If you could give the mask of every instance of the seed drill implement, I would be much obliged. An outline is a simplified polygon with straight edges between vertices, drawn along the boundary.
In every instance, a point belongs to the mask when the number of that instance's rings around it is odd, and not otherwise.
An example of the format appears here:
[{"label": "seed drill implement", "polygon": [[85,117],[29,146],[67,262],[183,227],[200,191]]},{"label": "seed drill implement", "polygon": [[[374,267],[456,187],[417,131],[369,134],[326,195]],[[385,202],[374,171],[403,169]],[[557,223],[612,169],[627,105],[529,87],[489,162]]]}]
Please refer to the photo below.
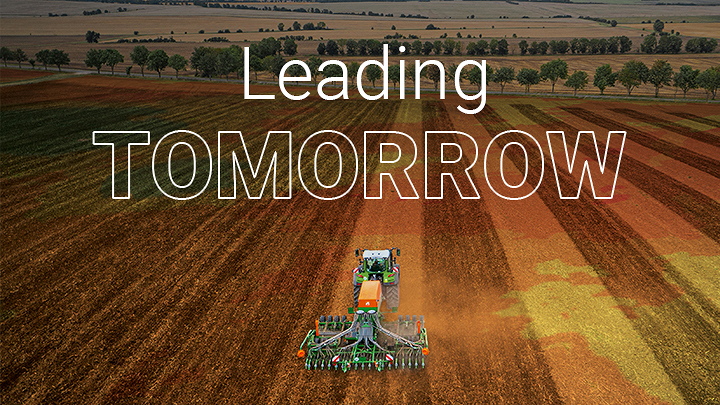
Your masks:
[{"label": "seed drill implement", "polygon": [[[348,308],[350,319],[347,315],[321,316],[315,322],[315,328],[309,331],[304,340],[298,353],[299,358],[305,358],[305,368],[310,369],[331,369],[347,371],[351,369],[375,369],[379,371],[395,368],[424,368],[429,350],[423,316],[399,316],[393,321],[386,320],[385,313],[396,312],[399,305],[399,292],[400,270],[396,257],[400,255],[400,250],[395,248],[380,250],[357,249],[355,253],[359,260],[359,266],[353,270],[353,307]],[[385,303],[385,312],[381,312],[381,305]]]}]

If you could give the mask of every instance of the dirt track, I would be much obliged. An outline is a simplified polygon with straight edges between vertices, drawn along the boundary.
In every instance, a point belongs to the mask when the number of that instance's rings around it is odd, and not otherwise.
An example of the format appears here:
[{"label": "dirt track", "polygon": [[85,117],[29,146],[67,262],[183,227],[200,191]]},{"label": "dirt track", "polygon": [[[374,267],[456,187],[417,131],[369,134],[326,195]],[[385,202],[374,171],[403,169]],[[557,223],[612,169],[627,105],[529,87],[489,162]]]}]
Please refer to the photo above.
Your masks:
[{"label": "dirt track", "polygon": [[[3,88],[1,215],[3,229],[1,347],[3,396],[7,403],[490,403],[720,403],[720,295],[720,179],[719,118],[715,106],[497,97],[475,118],[456,111],[457,100],[432,99],[376,102],[246,102],[222,85],[87,77]],[[361,149],[364,130],[395,130],[412,135],[420,151],[411,175],[421,199],[401,201],[386,183],[383,200],[363,200],[362,172],[349,196],[332,203],[311,198],[295,182],[292,200],[217,200],[214,187],[190,203],[175,202],[145,190],[151,151],[139,149],[131,165],[138,173],[131,201],[113,201],[107,193],[109,151],[91,145],[83,122],[101,116],[106,125],[151,130],[154,143],[168,130],[189,129],[212,139],[217,130],[243,130],[255,150],[261,148],[266,130],[291,130],[296,148],[312,132],[327,128],[343,132]],[[355,263],[354,248],[402,247],[401,314],[425,314],[430,346],[427,370],[346,373],[305,370],[294,354],[318,315],[342,314],[351,303],[350,271]],[[628,130],[615,199],[599,202],[585,188],[579,200],[559,200],[543,131]],[[523,201],[505,201],[492,194],[484,180],[482,153],[493,136],[511,127],[535,134],[545,150],[545,177],[537,192]],[[482,198],[461,200],[452,183],[446,181],[443,201],[423,198],[423,131],[461,131],[474,136],[482,155],[469,174]],[[509,147],[504,169],[507,175],[521,180],[523,155]],[[565,188],[578,187],[578,172],[559,177]],[[62,148],[40,142],[49,133],[62,143]],[[581,144],[578,155],[592,156],[591,145]],[[468,146],[468,140],[452,135],[447,141]],[[429,154],[430,169],[437,168],[438,154]],[[59,132],[60,120],[76,123]],[[471,185],[461,181],[460,188],[469,194]],[[529,170],[530,184],[538,171]],[[435,182],[428,192],[440,191]]]}]

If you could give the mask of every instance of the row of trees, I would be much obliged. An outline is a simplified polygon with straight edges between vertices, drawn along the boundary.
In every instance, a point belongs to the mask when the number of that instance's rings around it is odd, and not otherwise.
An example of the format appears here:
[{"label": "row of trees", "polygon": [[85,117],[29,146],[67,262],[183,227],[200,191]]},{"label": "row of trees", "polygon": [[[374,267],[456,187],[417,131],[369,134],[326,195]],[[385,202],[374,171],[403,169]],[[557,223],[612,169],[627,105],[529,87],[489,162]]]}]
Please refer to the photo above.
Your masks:
[{"label": "row of trees", "polygon": [[50,50],[46,49],[40,51],[35,54],[35,59],[29,59],[25,52],[21,49],[12,50],[6,47],[2,47],[0,50],[0,59],[2,59],[6,67],[8,61],[17,61],[20,68],[22,62],[27,61],[34,68],[35,64],[38,63],[42,64],[45,68],[47,70],[48,65],[52,65],[57,66],[59,72],[61,70],[61,66],[70,64],[69,55],[64,51],[56,49]]},{"label": "row of trees", "polygon": [[[613,87],[618,83],[625,87],[629,96],[639,85],[651,83],[655,89],[656,98],[661,87],[672,85],[683,92],[684,97],[689,90],[699,88],[705,89],[708,95],[715,99],[717,91],[720,86],[720,66],[711,67],[702,72],[687,65],[683,65],[678,72],[674,72],[670,64],[665,60],[657,59],[650,68],[642,62],[634,60],[626,62],[620,71],[614,73],[608,63],[596,68],[592,83],[603,94],[606,88]],[[525,87],[526,93],[530,91],[530,87],[544,81],[550,81],[553,94],[556,82],[561,79],[565,80],[564,85],[574,90],[574,94],[586,87],[589,82],[588,74],[583,71],[576,71],[569,75],[567,63],[561,59],[557,59],[542,65],[539,71],[534,69],[522,68],[516,75],[514,69],[510,67],[502,67],[494,72],[490,71],[487,80],[500,84],[502,92],[506,84],[516,81]]]},{"label": "row of trees", "polygon": [[[715,99],[720,83],[720,66],[715,66],[702,71],[683,64],[677,73],[666,60],[658,59],[649,67],[640,61],[632,60],[625,63],[620,71],[614,73],[609,64],[600,65],[595,71],[592,83],[603,94],[606,88],[613,87],[618,83],[625,87],[629,96],[640,85],[653,84],[656,98],[662,87],[671,85],[686,94],[691,89],[702,88]],[[160,78],[164,70],[169,67],[175,70],[176,76],[189,65],[199,76],[211,78],[236,74],[238,80],[244,68],[243,50],[237,44],[226,48],[196,47],[189,61],[180,54],[169,56],[161,49],[150,51],[144,46],[135,46],[130,55],[131,62],[139,66],[143,77],[145,68],[157,72]],[[545,81],[550,82],[553,94],[558,80],[565,80],[564,86],[572,88],[575,94],[589,85],[589,75],[583,71],[576,71],[569,75],[567,62],[560,58],[541,65],[540,69],[522,68],[516,73],[513,67],[487,68],[487,81],[499,84],[503,93],[507,84],[517,81],[529,93],[532,86]],[[269,72],[275,80],[287,62],[278,52],[261,52],[261,47],[251,48],[249,58],[249,71],[254,72],[256,81],[259,72]],[[115,66],[124,61],[124,56],[116,49],[91,49],[86,53],[85,64],[100,71],[103,66],[109,66],[113,74]],[[436,91],[441,80],[449,81],[454,79],[458,66],[452,63],[444,73],[434,64],[421,71],[421,76],[433,82]],[[35,54],[38,63],[60,67],[69,64],[68,54],[59,50],[42,50]],[[323,61],[316,55],[306,60],[314,82],[318,76],[331,77],[342,77],[342,69],[336,65],[330,65],[320,73],[319,68]],[[0,56],[7,67],[7,61],[25,62],[28,58],[21,49],[14,51],[2,46]],[[483,84],[481,70],[476,67],[461,72],[461,79],[479,87]],[[381,68],[371,64],[366,71],[366,79],[374,85],[382,76]],[[394,88],[401,79],[400,65],[390,65],[388,71],[388,77]],[[352,62],[347,67],[348,75],[351,79],[356,77],[360,66],[359,62]],[[291,65],[288,70],[288,76],[303,76],[304,72],[299,65]],[[405,76],[415,81],[415,66],[411,63],[406,69]],[[129,75],[133,65],[125,69]],[[37,61],[30,60],[33,66]]]}]

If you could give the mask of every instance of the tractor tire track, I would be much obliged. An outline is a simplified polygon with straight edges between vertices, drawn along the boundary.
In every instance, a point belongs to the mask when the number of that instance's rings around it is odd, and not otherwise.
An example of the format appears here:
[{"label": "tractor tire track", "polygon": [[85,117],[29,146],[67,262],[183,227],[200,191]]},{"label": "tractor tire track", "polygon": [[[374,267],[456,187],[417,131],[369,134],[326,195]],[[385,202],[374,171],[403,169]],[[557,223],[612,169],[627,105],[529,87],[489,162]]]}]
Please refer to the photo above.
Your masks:
[{"label": "tractor tire track", "polygon": [[590,111],[583,108],[575,107],[561,107],[561,109],[579,118],[592,123],[602,123],[603,127],[618,130],[626,131],[630,140],[655,151],[720,179],[720,161],[695,152],[647,134],[636,128]]},{"label": "tractor tire track", "polygon": [[[434,304],[446,314],[456,314],[451,319],[460,319],[482,302],[493,301],[502,303],[502,296],[513,289],[512,273],[496,230],[483,200],[463,200],[451,186],[441,203],[433,204],[427,199],[423,212],[425,247],[425,260],[427,268],[426,285]],[[449,362],[456,368],[452,379],[455,387],[477,387],[477,390],[455,391],[454,395],[463,402],[486,403],[508,402],[513,403],[561,403],[560,397],[538,341],[522,337],[516,325],[500,323],[497,327],[502,329],[493,331],[496,335],[478,348],[460,346],[443,336],[434,337],[435,345],[452,345]],[[450,131],[453,125],[443,103],[423,101],[424,131]],[[480,331],[465,331],[465,338],[477,342],[486,339]],[[492,360],[499,353],[503,358],[516,360],[499,365]],[[469,327],[469,324],[456,325],[455,330]],[[435,196],[440,190],[432,190]],[[447,331],[450,336],[458,334]],[[502,335],[500,343],[497,335]]]},{"label": "tractor tire track", "polygon": [[[696,312],[695,307],[685,300],[678,300],[680,294],[677,288],[665,281],[662,274],[666,271],[679,278],[679,273],[666,260],[660,259],[658,253],[635,231],[606,205],[597,204],[585,193],[581,193],[580,198],[569,203],[560,199],[553,184],[545,182],[538,187],[538,194],[553,213],[589,264],[595,268],[604,285],[614,297],[632,298],[653,306],[659,306],[671,302],[670,307],[663,306],[677,318],[686,320],[682,336],[670,336],[670,330],[650,327],[640,322],[635,323],[637,332],[641,335],[681,394],[690,403],[704,403],[718,394],[718,389],[709,382],[700,383],[689,378],[687,364],[674,361],[675,356],[661,343],[681,339],[685,346],[699,348],[710,357],[720,358],[720,331],[705,318]],[[576,134],[578,129],[560,121],[529,104],[512,104],[519,112],[549,130],[562,130]],[[651,176],[649,181],[659,187],[668,183],[659,182],[658,177],[666,177],[626,156],[623,160],[623,177],[634,183],[635,176]],[[686,291],[697,305],[717,319],[717,311],[701,296],[694,295],[692,290]],[[568,189],[577,189],[578,184],[569,174],[560,172],[557,179]],[[525,157],[510,151],[508,155],[517,168],[524,167]],[[579,145],[579,151],[587,156],[593,156],[595,148],[589,145]],[[609,151],[608,158],[615,162],[619,157],[617,151]],[[530,160],[540,158],[536,151],[532,149]],[[546,155],[545,166],[553,165]],[[690,286],[686,279],[682,281],[683,288]],[[538,178],[529,179],[530,184],[536,184]],[[509,136],[509,141],[523,141]],[[669,194],[674,192],[666,188],[664,192]]]},{"label": "tractor tire track", "polygon": [[701,131],[670,121],[648,114],[639,111],[626,108],[611,108],[610,110],[617,113],[622,114],[637,120],[687,137],[712,146],[720,147],[720,137],[707,132]]}]

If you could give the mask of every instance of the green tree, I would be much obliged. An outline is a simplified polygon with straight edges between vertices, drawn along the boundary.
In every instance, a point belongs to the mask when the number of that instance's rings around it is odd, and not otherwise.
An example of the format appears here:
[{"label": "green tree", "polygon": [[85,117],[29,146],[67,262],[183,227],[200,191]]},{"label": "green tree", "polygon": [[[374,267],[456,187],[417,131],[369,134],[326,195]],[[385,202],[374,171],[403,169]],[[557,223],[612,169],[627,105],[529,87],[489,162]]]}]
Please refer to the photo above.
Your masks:
[{"label": "green tree", "polygon": [[241,62],[241,56],[239,48],[231,48],[223,48],[218,54],[217,61],[217,66],[216,71],[219,76],[226,76],[226,79],[229,80],[229,74],[232,73],[238,72]]},{"label": "green tree", "polygon": [[298,31],[301,30],[301,25],[298,21],[294,21],[292,25],[294,31]]},{"label": "green tree", "polygon": [[420,40],[416,40],[412,42],[410,49],[411,49],[413,54],[416,55],[420,55],[423,51],[423,45],[421,41]]},{"label": "green tree", "polygon": [[559,59],[557,59],[546,63],[541,66],[540,75],[541,80],[550,80],[552,84],[552,93],[554,93],[554,88],[555,84],[558,79],[566,79],[568,76],[568,67],[566,61]]},{"label": "green tree", "polygon": [[593,85],[599,89],[602,95],[607,87],[614,87],[617,80],[617,73],[613,73],[611,68],[609,64],[604,64],[596,68],[595,74],[594,76]]},{"label": "green tree", "polygon": [[308,66],[314,83],[317,84],[317,80],[316,79],[319,72],[318,70],[320,66],[323,62],[323,60],[316,56],[312,56],[308,59],[307,64]]},{"label": "green tree", "polygon": [[2,59],[5,65],[6,68],[7,66],[7,61],[11,61],[14,60],[14,52],[10,50],[10,49],[6,47],[2,47],[1,49],[0,47],[0,59]]},{"label": "green tree", "polygon": [[36,62],[36,60],[31,58],[31,59],[28,60],[28,62],[31,66],[33,70],[34,69]]},{"label": "green tree", "polygon": [[[481,90],[481,85],[482,87],[483,81],[482,71],[479,67],[475,66],[467,72],[466,77],[471,85],[477,85],[478,90]],[[492,68],[487,67],[487,74],[486,81],[490,77],[495,77],[492,73]]]},{"label": "green tree", "polygon": [[618,74],[618,80],[627,90],[629,95],[631,94],[632,90],[638,86],[647,82],[649,73],[649,70],[645,64],[639,61],[632,60],[625,63]]},{"label": "green tree", "polygon": [[662,21],[658,20],[656,20],[653,25],[653,30],[656,32],[662,32],[664,28],[664,24]]},{"label": "green tree", "polygon": [[650,68],[648,76],[648,82],[654,85],[655,89],[655,97],[658,97],[659,89],[665,85],[669,85],[672,78],[673,72],[671,65],[665,60],[658,59],[654,63],[652,67]]},{"label": "green tree", "polygon": [[641,52],[649,54],[655,53],[655,52],[657,45],[657,40],[654,34],[648,34],[643,41],[641,45]]},{"label": "green tree", "polygon": [[442,51],[443,43],[442,41],[438,40],[437,40],[433,42],[433,51],[436,55],[440,55]]},{"label": "green tree", "polygon": [[564,84],[567,87],[571,87],[574,91],[574,95],[576,96],[578,90],[583,90],[588,83],[588,76],[586,72],[582,71],[578,71],[576,70],[573,74],[568,77]]},{"label": "green tree", "polygon": [[262,60],[256,55],[251,55],[249,59],[249,70],[254,72],[256,82],[258,79],[258,72],[264,71],[265,70],[265,66]]},{"label": "green tree", "polygon": [[47,69],[48,64],[51,64],[50,55],[50,50],[46,49],[39,51],[35,54],[36,60],[40,63],[42,63],[45,69],[46,71]]},{"label": "green tree", "polygon": [[375,86],[375,81],[381,78],[382,74],[382,69],[378,66],[374,64],[370,65],[368,65],[366,69],[366,76],[367,80],[371,82],[371,83],[374,89]]},{"label": "green tree", "polygon": [[148,61],[148,58],[150,53],[148,49],[143,45],[139,45],[134,47],[134,48],[130,54],[130,56],[132,63],[137,64],[141,69],[141,74],[144,78],[144,69]]},{"label": "green tree", "polygon": [[106,63],[107,59],[107,53],[103,50],[95,49],[91,49],[86,52],[86,57],[84,61],[87,67],[92,67],[97,69],[98,75],[102,66]]},{"label": "green tree", "polygon": [[519,47],[522,55],[523,55],[527,54],[529,45],[527,41],[523,39],[519,43]]},{"label": "green tree", "polygon": [[70,62],[69,56],[66,52],[57,49],[53,49],[50,53],[50,63],[57,66],[59,71],[61,71],[61,65],[68,65]]},{"label": "green tree", "polygon": [[673,86],[682,90],[685,98],[687,92],[691,89],[697,88],[696,79],[700,72],[699,69],[693,70],[691,66],[687,65],[680,66],[680,71],[673,76]]},{"label": "green tree", "polygon": [[351,83],[355,83],[355,79],[357,76],[360,66],[359,62],[354,61],[349,64],[348,69],[348,76]]},{"label": "green tree", "polygon": [[425,72],[425,77],[426,77],[433,82],[435,91],[437,91],[439,82],[443,79],[443,73],[435,64],[428,66]]},{"label": "green tree", "polygon": [[353,39],[348,39],[346,43],[346,54],[349,56],[354,56],[357,54],[358,50],[358,42]]},{"label": "green tree", "polygon": [[388,69],[388,78],[393,84],[393,90],[397,89],[396,88],[396,84],[400,82],[400,74],[401,70],[399,64],[394,64],[396,65],[390,65]]},{"label": "green tree", "polygon": [[516,77],[517,81],[522,85],[525,86],[526,92],[528,94],[531,86],[540,83],[541,79],[539,72],[537,70],[526,68],[522,68],[518,73]]},{"label": "green tree", "polygon": [[337,56],[339,53],[339,47],[336,41],[332,40],[329,40],[326,45],[326,47],[325,51],[327,55],[332,56]]},{"label": "green tree", "polygon": [[20,69],[21,65],[21,62],[26,61],[28,59],[26,54],[25,53],[22,49],[18,48],[14,53],[14,60],[18,62],[18,66]]},{"label": "green tree", "polygon": [[423,44],[422,53],[423,55],[427,56],[433,51],[434,47],[433,43],[429,41],[427,41]]},{"label": "green tree", "polygon": [[100,37],[100,33],[93,31],[88,30],[85,35],[85,38],[86,42],[91,43],[98,43],[99,37]]},{"label": "green tree", "polygon": [[289,38],[284,41],[283,47],[283,51],[286,55],[291,56],[295,55],[297,52],[297,45],[295,41],[291,38]]},{"label": "green tree", "polygon": [[714,66],[698,74],[696,81],[697,85],[701,88],[705,89],[709,98],[709,94],[712,94],[712,99],[714,100],[716,96],[717,91],[720,86],[720,66]]},{"label": "green tree", "polygon": [[106,64],[111,67],[111,72],[114,76],[114,67],[118,64],[124,62],[124,57],[118,50],[114,49],[105,49],[106,55]]},{"label": "green tree", "polygon": [[175,54],[170,56],[168,60],[168,66],[176,71],[176,79],[179,78],[179,71],[186,69],[188,62],[186,58],[179,54]]},{"label": "green tree", "polygon": [[321,42],[320,42],[317,47],[317,53],[320,55],[325,55],[326,51],[326,47],[325,43]]},{"label": "green tree", "polygon": [[504,93],[504,89],[505,85],[514,81],[516,76],[514,68],[510,67],[501,67],[493,74],[492,80],[494,83],[498,83],[501,87],[501,94]]},{"label": "green tree", "polygon": [[148,69],[155,71],[158,73],[159,78],[161,78],[161,72],[168,66],[169,60],[168,56],[164,50],[159,49],[151,52],[148,57],[147,65]]},{"label": "green tree", "polygon": [[284,31],[284,22],[283,24],[282,22],[277,25],[279,31]]}]

